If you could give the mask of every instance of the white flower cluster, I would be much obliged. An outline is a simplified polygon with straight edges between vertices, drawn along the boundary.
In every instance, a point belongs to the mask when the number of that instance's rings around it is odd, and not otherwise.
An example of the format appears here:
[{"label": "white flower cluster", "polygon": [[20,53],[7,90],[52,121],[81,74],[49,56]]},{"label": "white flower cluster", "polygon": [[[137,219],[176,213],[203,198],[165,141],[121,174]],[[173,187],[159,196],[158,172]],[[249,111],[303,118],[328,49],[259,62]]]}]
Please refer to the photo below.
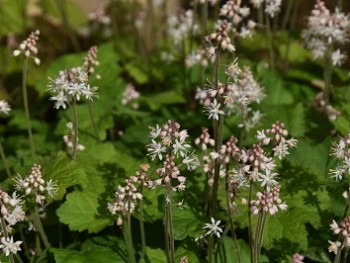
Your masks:
[{"label": "white flower cluster", "polygon": [[336,8],[334,13],[329,12],[323,1],[317,0],[317,1],[308,20],[307,29],[303,31],[303,37],[305,40],[306,45],[312,52],[314,59],[324,58],[327,52],[331,52],[331,58],[333,65],[340,65],[346,60],[346,54],[342,53],[340,49],[335,49],[335,45],[343,45],[349,41],[350,27],[350,21],[349,16],[340,11]]},{"label": "white flower cluster", "polygon": [[253,145],[253,147],[247,150],[242,149],[239,156],[239,164],[238,168],[232,169],[230,173],[233,179],[240,183],[240,185],[245,186],[245,178],[249,178],[249,180],[260,182],[262,187],[268,192],[274,187],[278,186],[278,174],[274,171],[276,166],[274,159],[263,149],[263,145],[269,145],[272,149],[272,155],[280,160],[288,154],[289,154],[289,149],[296,146],[297,140],[292,138],[287,140],[288,133],[284,126],[284,124],[277,121],[272,126],[270,129],[259,131],[257,133],[257,138],[261,143]]},{"label": "white flower cluster", "polygon": [[199,2],[197,3],[204,4],[207,2],[210,3],[211,6],[213,6],[219,1],[217,0],[195,0]]},{"label": "white flower cluster", "polygon": [[6,235],[2,230],[2,234],[0,247],[5,255],[8,256],[11,254],[15,254],[21,250],[20,245],[23,241],[14,241],[12,236],[5,236],[12,231],[12,228],[17,222],[24,221],[25,217],[25,213],[22,208],[21,203],[22,205],[22,200],[15,191],[11,196],[0,188],[0,209],[1,217],[5,220],[4,224],[6,224]]},{"label": "white flower cluster", "polygon": [[238,30],[238,35],[243,38],[251,37],[256,24],[254,21],[250,20],[246,21],[248,22],[243,23],[243,20],[247,18],[248,17],[250,13],[250,9],[249,8],[245,6],[241,7],[242,1],[240,0],[229,0],[221,7],[220,12],[220,16],[224,17],[233,23],[234,26],[232,30],[236,35]]},{"label": "white flower cluster", "polygon": [[210,64],[208,63],[213,63],[215,59],[215,56],[209,56],[209,55],[206,49],[202,48],[200,48],[196,50],[191,52],[186,58],[185,60],[185,64],[187,68],[190,68],[197,64],[201,65],[202,67],[206,67]]},{"label": "white flower cluster", "polygon": [[263,4],[265,4],[264,12],[270,16],[272,18],[274,18],[279,11],[280,11],[282,3],[282,0],[250,0],[255,9],[263,8]]},{"label": "white flower cluster", "polygon": [[83,67],[77,67],[65,70],[59,72],[58,76],[54,79],[50,78],[49,89],[48,89],[54,96],[51,97],[51,100],[55,101],[55,108],[58,109],[61,107],[65,109],[73,100],[78,101],[83,97],[87,100],[92,100],[96,95],[97,87],[91,87],[88,83],[88,75],[86,71]]},{"label": "white flower cluster", "polygon": [[160,128],[157,124],[156,128],[151,127],[150,138],[151,136],[151,142],[148,146],[148,154],[151,157],[152,161],[157,158],[160,160],[164,160],[163,167],[157,170],[157,174],[161,176],[161,178],[157,180],[148,182],[151,189],[164,183],[166,184],[171,183],[171,179],[177,180],[179,184],[173,188],[174,191],[179,190],[184,190],[186,178],[184,176],[180,176],[180,172],[175,162],[179,162],[187,167],[187,170],[193,171],[199,164],[198,158],[190,151],[191,145],[186,140],[188,136],[187,130],[180,130],[180,125],[174,121],[170,120]]},{"label": "white flower cluster", "polygon": [[40,65],[40,59],[37,57],[36,56],[38,53],[37,42],[39,38],[40,32],[41,31],[37,30],[35,31],[30,33],[29,37],[20,44],[19,49],[14,50],[13,54],[15,57],[18,56],[23,53],[25,56],[26,57],[31,58],[29,57],[33,58],[36,65]]},{"label": "white flower cluster", "polygon": [[132,102],[138,98],[139,98],[140,94],[141,93],[137,92],[133,84],[129,83],[129,85],[128,83],[124,92],[123,91],[122,100],[122,104],[125,105],[131,104],[132,108],[136,109],[139,107],[138,103],[134,102]]},{"label": "white flower cluster", "polygon": [[115,194],[115,198],[114,202],[108,203],[108,209],[112,215],[118,214],[117,225],[122,225],[124,220],[126,216],[134,212],[136,206],[135,202],[142,199],[142,194],[138,192],[137,188],[135,185],[136,183],[140,183],[138,178],[136,176],[132,176],[125,180],[125,186],[121,186],[119,185]]},{"label": "white flower cluster", "polygon": [[259,123],[261,116],[262,116],[259,111],[253,111],[251,107],[251,103],[260,103],[261,100],[265,98],[264,90],[253,77],[251,71],[248,67],[244,67],[243,72],[239,67],[236,60],[228,66],[226,70],[226,74],[229,81],[233,81],[225,84],[221,83],[215,88],[210,87],[206,89],[199,89],[196,94],[195,97],[204,107],[209,119],[219,120],[221,116],[227,115],[228,116],[233,112],[241,116],[242,122],[239,126],[249,130]]},{"label": "white flower cluster", "polygon": [[16,184],[15,188],[19,191],[23,191],[26,196],[31,196],[34,198],[34,202],[40,205],[44,205],[44,201],[49,197],[53,197],[58,190],[57,185],[51,178],[49,181],[45,181],[42,177],[41,170],[41,165],[34,164],[32,168],[29,176],[23,179],[19,173],[15,180]]},{"label": "white flower cluster", "polygon": [[198,28],[199,28],[197,24],[195,24],[194,18],[194,14],[192,10],[182,10],[175,14],[172,15],[168,18],[167,23],[167,31],[173,42],[176,45],[180,44],[182,40],[186,39],[190,34],[198,32]]},{"label": "white flower cluster", "polygon": [[331,178],[333,178],[336,180],[342,180],[343,176],[347,174],[350,174],[350,133],[345,136],[346,137],[340,138],[339,142],[334,142],[332,148],[331,146],[330,155],[334,156],[338,159],[340,163],[338,163],[336,168],[334,169],[330,169]]},{"label": "white flower cluster", "polygon": [[0,100],[0,114],[3,114],[8,115],[11,110],[11,107],[8,102],[4,100]]},{"label": "white flower cluster", "polygon": [[24,220],[25,218],[25,213],[21,207],[22,201],[21,197],[19,197],[15,191],[12,195],[12,196],[0,189],[0,202],[1,214],[4,218],[8,224],[8,228],[10,228],[16,224],[16,223]]}]

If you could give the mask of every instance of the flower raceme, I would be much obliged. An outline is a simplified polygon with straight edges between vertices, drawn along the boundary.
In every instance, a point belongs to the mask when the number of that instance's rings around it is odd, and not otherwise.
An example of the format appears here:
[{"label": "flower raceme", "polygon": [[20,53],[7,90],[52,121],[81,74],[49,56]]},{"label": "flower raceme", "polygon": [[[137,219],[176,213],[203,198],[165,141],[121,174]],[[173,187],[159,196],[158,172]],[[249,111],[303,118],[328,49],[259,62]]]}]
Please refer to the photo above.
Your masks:
[{"label": "flower raceme", "polygon": [[158,125],[155,127],[150,127],[151,131],[150,134],[151,142],[148,146],[148,154],[151,158],[152,161],[157,158],[162,161],[163,159],[163,166],[155,171],[161,178],[154,181],[149,181],[149,187],[153,188],[160,185],[169,183],[173,179],[178,180],[178,185],[172,188],[172,190],[185,190],[186,177],[180,175],[180,171],[179,169],[180,165],[185,165],[188,170],[194,170],[199,164],[198,158],[190,151],[191,145],[186,140],[188,137],[187,130],[180,130],[180,124],[174,121],[170,120],[160,128]]},{"label": "flower raceme", "polygon": [[15,180],[16,184],[16,190],[24,192],[25,196],[31,196],[34,198],[34,202],[40,205],[44,205],[44,201],[49,197],[53,197],[58,190],[57,184],[51,179],[47,181],[43,179],[41,171],[41,165],[34,164],[32,168],[29,176],[23,178],[18,174]]},{"label": "flower raceme", "polygon": [[333,178],[336,180],[342,180],[343,176],[347,174],[349,175],[350,173],[350,133],[345,136],[346,137],[340,138],[338,142],[334,142],[332,148],[331,146],[330,155],[334,156],[338,161],[337,167],[334,169],[330,169],[331,178]]},{"label": "flower raceme", "polygon": [[22,42],[19,46],[19,49],[14,50],[13,54],[15,57],[21,55],[19,54],[24,54],[25,57],[29,58],[33,58],[36,65],[40,65],[41,60],[37,57],[36,56],[38,53],[37,42],[39,39],[40,31],[38,30],[35,31],[30,33],[30,34],[27,39]]},{"label": "flower raceme", "polygon": [[332,50],[331,58],[333,65],[340,65],[346,60],[346,54],[341,52],[340,49],[334,50],[334,45],[343,45],[349,41],[350,31],[350,20],[348,16],[336,9],[332,14],[323,1],[317,0],[315,5],[308,20],[307,29],[303,33],[303,37],[305,40],[306,46],[312,51],[314,59],[323,58],[332,46]]},{"label": "flower raceme", "polygon": [[58,76],[54,79],[50,79],[50,82],[48,86],[50,91],[53,95],[50,99],[55,101],[55,108],[57,109],[61,108],[65,109],[73,100],[78,101],[83,97],[87,100],[91,100],[97,96],[96,92],[98,88],[96,87],[91,87],[88,83],[88,74],[84,67],[74,67],[76,68],[67,69],[59,72]]}]

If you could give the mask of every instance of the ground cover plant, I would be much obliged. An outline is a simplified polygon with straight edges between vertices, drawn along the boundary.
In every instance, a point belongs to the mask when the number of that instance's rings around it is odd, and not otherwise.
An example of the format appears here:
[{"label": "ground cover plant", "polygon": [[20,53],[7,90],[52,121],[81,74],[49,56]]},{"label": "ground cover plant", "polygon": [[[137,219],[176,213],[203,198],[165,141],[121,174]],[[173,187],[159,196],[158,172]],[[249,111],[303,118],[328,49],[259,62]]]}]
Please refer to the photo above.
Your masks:
[{"label": "ground cover plant", "polygon": [[0,262],[56,262],[60,263],[113,262],[166,262],[170,263],[203,262],[215,263],[234,262],[350,262],[350,105],[349,80],[350,4],[345,1],[227,0],[162,1],[110,0],[86,15],[75,1],[61,0],[16,1],[0,0],[0,7],[0,251]]}]

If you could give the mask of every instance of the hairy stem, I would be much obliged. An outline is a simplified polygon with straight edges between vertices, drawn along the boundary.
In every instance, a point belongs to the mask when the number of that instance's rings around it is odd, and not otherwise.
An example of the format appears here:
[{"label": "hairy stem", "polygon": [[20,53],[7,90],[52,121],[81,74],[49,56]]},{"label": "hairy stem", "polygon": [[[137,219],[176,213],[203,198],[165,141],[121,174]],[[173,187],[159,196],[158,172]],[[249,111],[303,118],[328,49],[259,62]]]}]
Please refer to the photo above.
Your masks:
[{"label": "hairy stem", "polygon": [[230,199],[230,190],[228,178],[228,166],[226,166],[226,205],[228,220],[232,238],[233,242],[234,249],[236,250],[237,256],[237,262],[239,263],[241,262],[239,246],[238,245],[237,238],[234,225],[233,223],[232,212],[231,204]]},{"label": "hairy stem", "polygon": [[127,215],[126,222],[123,223],[123,232],[125,240],[127,250],[128,254],[128,262],[131,263],[136,263],[135,252],[132,239],[131,222],[131,213],[128,213]]},{"label": "hairy stem", "polygon": [[204,0],[206,1],[202,4],[201,9],[201,14],[202,26],[204,35],[203,37],[207,35],[208,35],[208,0]]},{"label": "hairy stem", "polygon": [[252,220],[251,205],[253,185],[253,183],[254,182],[250,181],[249,189],[248,206],[248,231],[249,239],[250,257],[252,263],[253,261],[253,256],[254,246],[254,242],[252,234]]},{"label": "hairy stem", "polygon": [[5,168],[6,172],[8,178],[11,178],[11,174],[8,162],[1,142],[0,140],[0,153],[3,164]]},{"label": "hairy stem", "polygon": [[78,120],[77,111],[76,102],[74,98],[73,100],[72,108],[73,112],[73,116],[74,120],[73,119],[74,132],[74,136],[73,149],[72,158],[75,158],[76,156],[77,151],[78,137]]},{"label": "hairy stem", "polygon": [[66,1],[64,0],[57,0],[59,1],[55,1],[57,5],[59,11],[62,18],[62,21],[67,31],[72,44],[75,51],[80,51],[80,48],[78,40],[71,27],[69,23],[68,16],[66,10]]},{"label": "hairy stem", "polygon": [[28,99],[27,88],[27,81],[28,61],[28,57],[25,57],[24,63],[23,66],[23,74],[22,85],[23,97],[24,107],[25,113],[26,123],[28,134],[30,146],[32,161],[34,162],[36,158],[35,153],[35,145],[32,130],[30,115]]},{"label": "hairy stem", "polygon": [[274,61],[275,62],[273,46],[273,38],[271,26],[270,19],[270,18],[266,13],[266,26],[268,38],[269,54],[269,65],[271,69],[274,69],[275,67]]},{"label": "hairy stem", "polygon": [[90,118],[95,132],[96,139],[99,141],[101,141],[101,139],[100,139],[98,130],[94,117],[92,107],[91,101],[89,99],[88,101],[88,106]]},{"label": "hairy stem", "polygon": [[167,249],[167,263],[174,263],[175,261],[175,251],[174,242],[173,229],[172,218],[171,197],[171,187],[170,182],[167,182],[166,187],[166,209],[165,230],[165,234],[168,251]]},{"label": "hairy stem", "polygon": [[327,105],[328,104],[329,104],[332,91],[332,84],[331,86],[332,81],[332,77],[333,67],[332,60],[331,58],[333,49],[331,45],[329,45],[325,53],[324,58],[324,73],[323,71],[324,79],[324,97]]},{"label": "hairy stem", "polygon": [[262,243],[263,236],[266,223],[267,215],[268,215],[267,213],[263,213],[262,220],[260,227],[259,237],[257,238],[256,236],[257,244],[256,248],[257,250],[257,262],[260,262],[260,255],[261,251]]},{"label": "hairy stem", "polygon": [[39,209],[37,205],[36,205],[34,209],[33,218],[34,224],[39,233],[42,240],[46,249],[50,249],[51,246],[49,242],[43,227],[40,217],[39,213]]},{"label": "hairy stem", "polygon": [[[144,262],[146,245],[145,231],[144,226],[144,220],[143,201],[142,198],[139,202],[139,216],[141,240],[141,247],[139,263]],[[143,195],[143,187],[142,185],[140,191],[141,195]]]}]

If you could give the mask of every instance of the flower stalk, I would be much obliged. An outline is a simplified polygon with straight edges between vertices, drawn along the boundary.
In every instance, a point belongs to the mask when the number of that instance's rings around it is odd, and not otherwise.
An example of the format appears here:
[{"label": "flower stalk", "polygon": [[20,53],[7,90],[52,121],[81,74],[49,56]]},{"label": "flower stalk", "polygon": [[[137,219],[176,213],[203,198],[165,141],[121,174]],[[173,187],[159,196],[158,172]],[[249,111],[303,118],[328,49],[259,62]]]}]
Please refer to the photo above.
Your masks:
[{"label": "flower stalk", "polygon": [[36,228],[38,231],[43,242],[45,247],[47,250],[51,248],[51,246],[49,242],[46,234],[43,227],[40,217],[39,213],[39,209],[37,205],[36,204],[34,208],[33,219],[34,223]]},{"label": "flower stalk", "polygon": [[23,100],[25,113],[26,123],[29,140],[31,153],[32,161],[34,162],[36,157],[35,154],[35,146],[32,129],[31,122],[29,107],[27,89],[27,81],[28,61],[29,61],[28,57],[25,57],[24,59],[22,80],[22,84]]}]

